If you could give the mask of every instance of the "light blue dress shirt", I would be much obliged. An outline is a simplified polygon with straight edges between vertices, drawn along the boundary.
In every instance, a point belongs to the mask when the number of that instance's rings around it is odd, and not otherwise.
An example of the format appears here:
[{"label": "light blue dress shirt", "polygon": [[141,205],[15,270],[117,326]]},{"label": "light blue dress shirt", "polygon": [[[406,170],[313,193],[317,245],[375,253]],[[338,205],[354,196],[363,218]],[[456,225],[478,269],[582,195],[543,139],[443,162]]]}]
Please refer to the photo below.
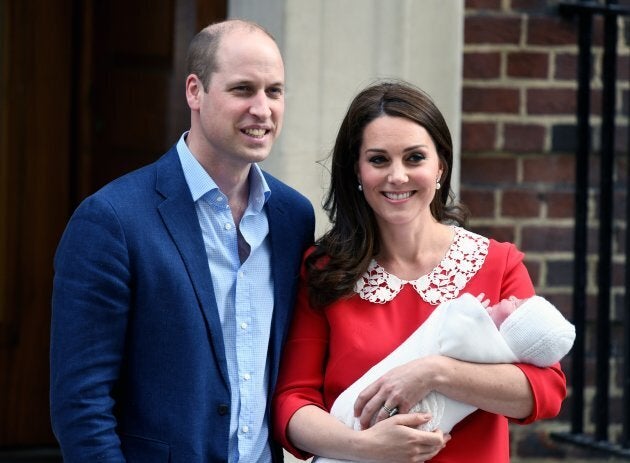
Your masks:
[{"label": "light blue dress shirt", "polygon": [[[268,417],[266,413],[269,379],[267,356],[273,307],[273,284],[270,261],[271,255],[268,232],[269,228],[264,205],[271,193],[259,167],[253,164],[249,176],[250,193],[248,205],[239,224],[235,224],[227,199],[210,176],[195,158],[186,145],[184,133],[176,145],[187,183],[194,201],[203,237],[223,333],[231,391],[229,462],[271,463],[271,452],[268,443]],[[249,247],[249,254],[242,264],[239,258],[238,243],[238,230]]]}]

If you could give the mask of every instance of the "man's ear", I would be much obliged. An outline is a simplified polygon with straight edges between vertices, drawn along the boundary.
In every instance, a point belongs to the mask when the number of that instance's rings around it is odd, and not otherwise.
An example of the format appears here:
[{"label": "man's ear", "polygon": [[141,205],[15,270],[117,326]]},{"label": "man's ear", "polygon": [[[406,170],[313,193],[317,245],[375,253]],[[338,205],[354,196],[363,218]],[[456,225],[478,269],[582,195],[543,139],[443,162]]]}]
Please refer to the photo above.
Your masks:
[{"label": "man's ear", "polygon": [[185,86],[186,84],[186,96],[187,102],[191,110],[198,110],[200,106],[201,102],[202,94],[204,91],[202,83],[198,77],[194,74],[190,74],[186,79]]}]

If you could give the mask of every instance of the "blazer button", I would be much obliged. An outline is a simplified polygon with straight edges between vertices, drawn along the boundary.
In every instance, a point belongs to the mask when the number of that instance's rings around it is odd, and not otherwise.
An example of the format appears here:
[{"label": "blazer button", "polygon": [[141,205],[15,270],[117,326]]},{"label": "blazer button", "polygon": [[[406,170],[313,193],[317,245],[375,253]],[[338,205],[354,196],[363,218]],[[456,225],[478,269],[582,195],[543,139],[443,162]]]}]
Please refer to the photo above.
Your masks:
[{"label": "blazer button", "polygon": [[218,411],[219,415],[223,416],[227,414],[229,412],[229,408],[228,405],[224,404],[220,404],[218,407]]}]

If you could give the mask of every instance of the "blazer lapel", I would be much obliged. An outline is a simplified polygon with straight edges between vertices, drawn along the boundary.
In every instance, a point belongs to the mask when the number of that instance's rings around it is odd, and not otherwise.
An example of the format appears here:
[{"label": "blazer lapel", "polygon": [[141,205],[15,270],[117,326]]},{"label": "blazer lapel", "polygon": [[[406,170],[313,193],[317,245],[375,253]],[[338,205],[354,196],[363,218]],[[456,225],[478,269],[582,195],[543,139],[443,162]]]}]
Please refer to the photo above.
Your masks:
[{"label": "blazer lapel", "polygon": [[291,234],[289,217],[283,203],[271,194],[268,203],[268,216],[271,244],[271,262],[274,285],[274,307],[269,344],[270,353],[271,377],[274,384],[271,384],[272,390],[275,386],[275,381],[285,335],[288,329],[289,317],[292,311],[290,304],[290,290],[294,276],[284,269],[285,265],[284,261],[286,240]]},{"label": "blazer lapel", "polygon": [[157,162],[157,172],[156,189],[165,198],[158,208],[166,227],[177,247],[187,269],[206,322],[216,359],[222,373],[225,383],[229,388],[229,380],[222,329],[215,300],[213,287],[202,237],[194,204],[181,167],[176,149],[174,146],[164,157]]}]

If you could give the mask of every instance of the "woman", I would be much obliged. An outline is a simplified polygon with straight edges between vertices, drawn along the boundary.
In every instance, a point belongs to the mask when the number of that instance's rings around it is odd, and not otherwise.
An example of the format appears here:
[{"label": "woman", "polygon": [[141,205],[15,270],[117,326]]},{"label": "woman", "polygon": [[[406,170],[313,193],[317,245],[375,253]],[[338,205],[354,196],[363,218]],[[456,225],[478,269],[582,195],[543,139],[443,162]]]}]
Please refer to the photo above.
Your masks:
[{"label": "woman", "polygon": [[[566,380],[558,364],[545,369],[525,364],[476,364],[436,355],[420,358],[393,369],[362,391],[355,405],[355,415],[360,417],[361,432],[347,427],[327,413],[338,394],[403,342],[441,303],[465,293],[484,294],[492,304],[511,296],[523,299],[534,295],[533,286],[522,261],[524,255],[509,243],[499,243],[462,229],[466,216],[461,208],[449,203],[452,156],[451,137],[443,117],[429,97],[420,90],[405,82],[380,82],[356,95],[343,121],[333,150],[331,183],[325,205],[333,226],[305,256],[295,318],[285,349],[274,402],[274,428],[278,439],[295,455],[304,458],[311,454],[355,461],[418,462],[509,462],[508,419],[523,424],[557,415],[566,393]],[[432,390],[480,409],[456,425],[450,434],[417,430],[430,416],[406,413]]]}]

